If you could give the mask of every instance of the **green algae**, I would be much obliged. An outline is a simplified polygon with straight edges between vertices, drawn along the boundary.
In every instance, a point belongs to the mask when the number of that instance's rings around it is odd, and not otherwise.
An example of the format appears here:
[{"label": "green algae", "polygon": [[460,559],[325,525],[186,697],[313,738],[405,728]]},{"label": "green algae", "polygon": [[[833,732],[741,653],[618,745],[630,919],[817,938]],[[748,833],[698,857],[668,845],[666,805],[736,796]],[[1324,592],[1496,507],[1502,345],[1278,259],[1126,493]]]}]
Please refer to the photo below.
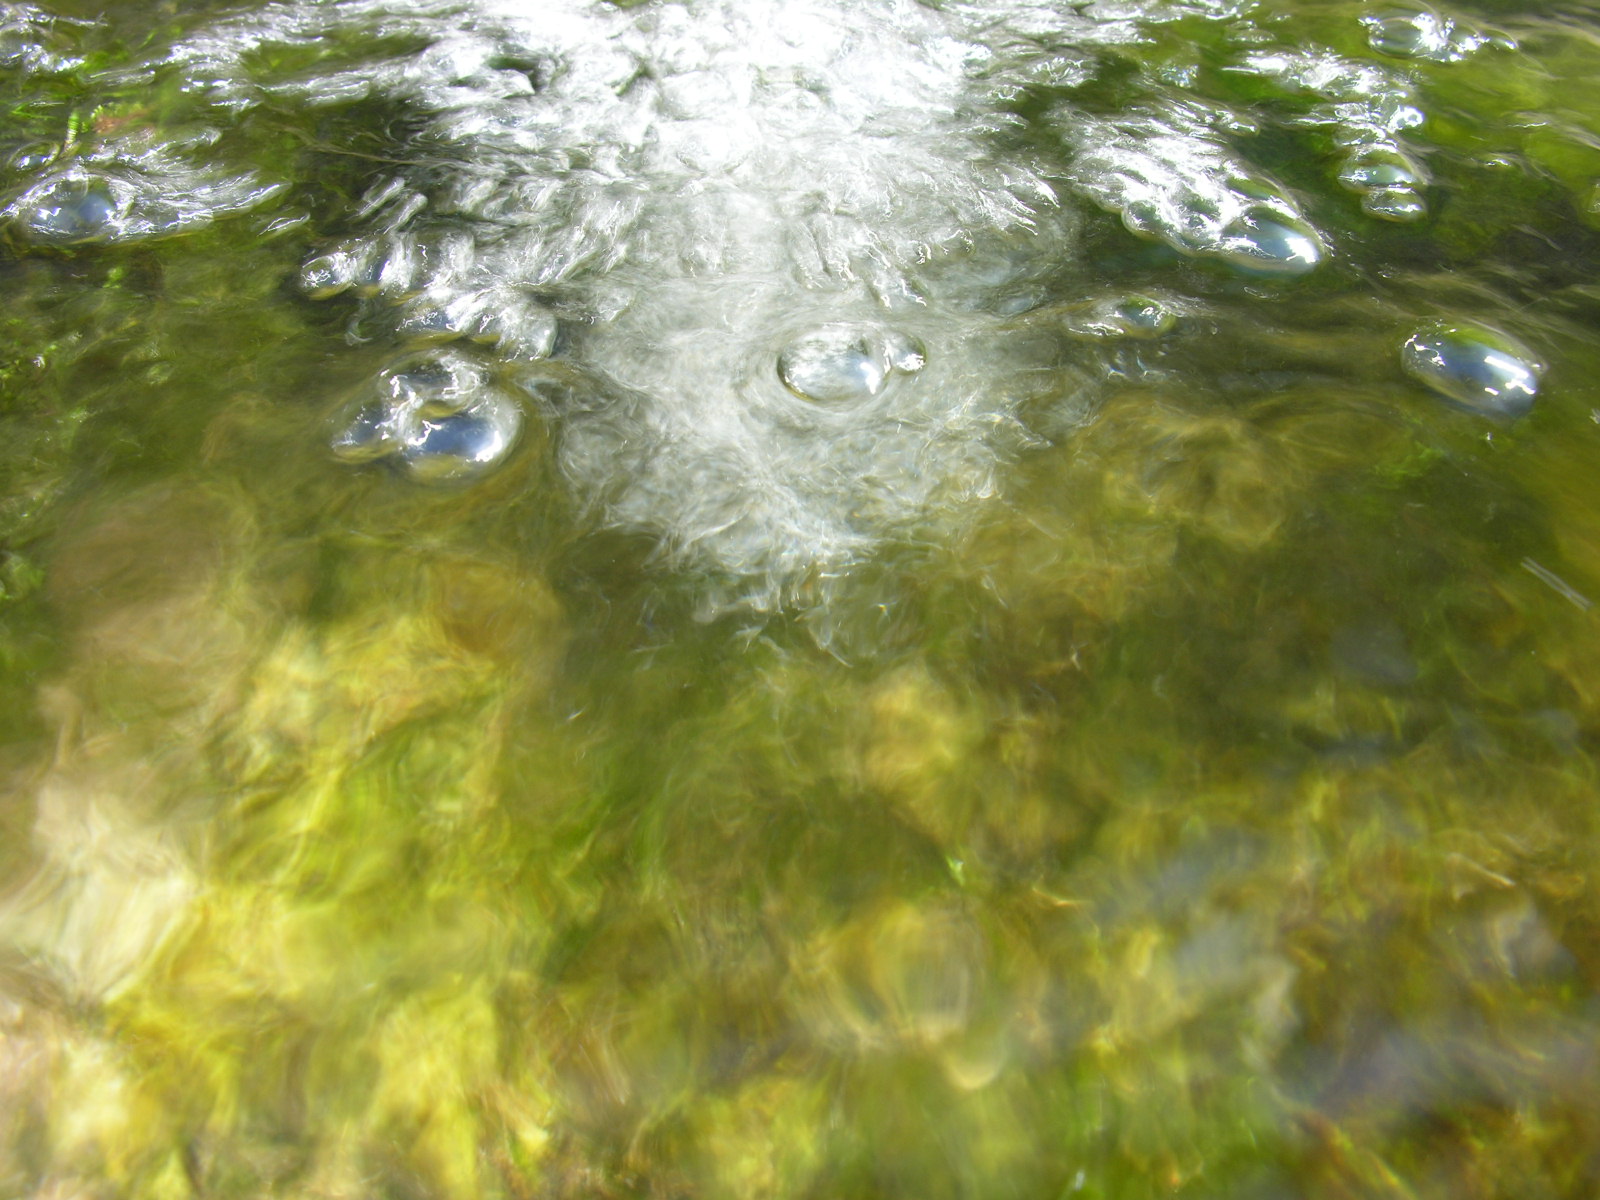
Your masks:
[{"label": "green algae", "polygon": [[[1324,200],[1352,254],[1412,239],[1371,299],[1347,275],[1284,292],[1184,264],[1134,262],[1122,290],[1195,296],[1140,376],[1075,433],[1048,430],[954,545],[893,547],[806,614],[699,625],[645,547],[585,533],[535,432],[506,471],[471,491],[423,492],[380,470],[341,476],[305,449],[367,365],[282,287],[302,248],[237,226],[136,250],[8,259],[0,583],[4,889],[0,921],[0,1189],[21,1195],[254,1196],[1578,1197],[1594,1190],[1594,989],[1600,981],[1600,890],[1595,887],[1600,565],[1590,296],[1541,293],[1572,261],[1521,262],[1527,224],[1594,258],[1576,223],[1595,174],[1558,125],[1505,122],[1501,110],[1588,102],[1537,78],[1588,79],[1577,33],[1553,29],[1554,50],[1427,67],[1429,168],[1450,199],[1423,228],[1374,231],[1330,182]],[[1457,312],[1498,323],[1511,311],[1554,364],[1538,408],[1511,430],[1438,406],[1395,366],[1405,322]],[[1500,192],[1461,157],[1509,148],[1549,173]],[[1136,54],[1186,70],[1188,23]]]}]

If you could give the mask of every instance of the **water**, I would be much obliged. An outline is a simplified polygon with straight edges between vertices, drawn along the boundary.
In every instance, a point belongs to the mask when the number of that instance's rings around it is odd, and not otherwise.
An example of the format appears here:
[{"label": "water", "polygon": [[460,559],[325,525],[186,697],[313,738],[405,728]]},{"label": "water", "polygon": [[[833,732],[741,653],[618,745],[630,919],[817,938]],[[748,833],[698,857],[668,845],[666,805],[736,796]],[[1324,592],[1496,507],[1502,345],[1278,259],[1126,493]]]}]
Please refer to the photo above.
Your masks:
[{"label": "water", "polygon": [[0,1194],[33,1197],[1403,1197],[1587,1197],[1600,1187],[1596,1043],[1600,529],[1597,305],[1600,41],[1586,5],[1371,6],[1342,0],[896,3],[444,0],[86,5],[0,6],[2,343],[0,415]]}]

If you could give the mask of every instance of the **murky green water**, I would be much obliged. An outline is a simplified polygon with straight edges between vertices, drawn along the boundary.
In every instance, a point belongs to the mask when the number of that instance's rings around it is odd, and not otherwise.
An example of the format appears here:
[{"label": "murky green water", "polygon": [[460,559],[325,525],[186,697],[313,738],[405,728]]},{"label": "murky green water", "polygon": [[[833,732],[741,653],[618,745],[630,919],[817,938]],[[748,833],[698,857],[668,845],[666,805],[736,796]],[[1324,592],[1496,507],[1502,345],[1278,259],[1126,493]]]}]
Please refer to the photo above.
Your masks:
[{"label": "murky green water", "polygon": [[[1600,18],[1586,5],[1465,4],[1427,12],[1331,0],[1049,7],[884,7],[926,53],[917,90],[862,126],[813,125],[868,94],[858,80],[768,72],[749,109],[772,136],[755,157],[671,81],[729,79],[736,48],[691,66],[730,6],[175,4],[54,4],[0,10],[7,236],[0,281],[0,1195],[24,1197],[1223,1197],[1250,1200],[1590,1197],[1600,1190],[1600,836],[1595,757],[1600,748]],[[454,245],[423,285],[312,300],[300,280],[320,254],[410,253],[413,235]],[[475,466],[427,441],[469,407],[419,404],[443,352],[521,426]],[[532,90],[494,91],[464,67],[388,70],[481,28]],[[571,85],[586,47],[638,55],[638,75],[595,95],[648,98],[642,132]],[[896,55],[865,0],[838,8],[850,54]],[[393,401],[371,454],[334,454],[377,387]],[[417,293],[497,326],[415,328]],[[833,230],[786,254],[788,220]],[[1028,171],[1055,195],[1018,218]],[[554,106],[579,132],[550,154]],[[939,83],[947,36],[970,56]],[[911,121],[947,85],[950,115]]]}]

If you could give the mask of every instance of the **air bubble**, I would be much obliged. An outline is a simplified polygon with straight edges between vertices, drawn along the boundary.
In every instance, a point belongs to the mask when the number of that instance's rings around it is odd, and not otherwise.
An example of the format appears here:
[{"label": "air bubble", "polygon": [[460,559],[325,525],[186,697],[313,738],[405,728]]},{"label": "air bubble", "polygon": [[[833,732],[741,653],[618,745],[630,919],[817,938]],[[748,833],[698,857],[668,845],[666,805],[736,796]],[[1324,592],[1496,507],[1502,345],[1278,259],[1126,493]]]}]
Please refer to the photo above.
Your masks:
[{"label": "air bubble", "polygon": [[1265,207],[1259,207],[1248,211],[1228,225],[1223,232],[1223,247],[1216,254],[1232,265],[1257,273],[1292,276],[1302,275],[1315,268],[1321,261],[1325,250],[1315,231],[1299,220]]},{"label": "air bubble", "polygon": [[314,301],[333,297],[349,289],[360,273],[360,267],[352,254],[347,250],[340,249],[316,256],[306,262],[302,267],[298,277],[299,289]]},{"label": "air bubble", "polygon": [[20,238],[37,244],[62,246],[102,242],[124,242],[172,236],[205,225],[220,217],[254,208],[282,193],[283,185],[259,183],[252,175],[224,176],[172,154],[170,145],[154,143],[140,137],[129,137],[114,145],[103,145],[84,152],[65,168],[38,179],[8,204],[2,215]]},{"label": "air bubble", "polygon": [[459,480],[480,475],[504,460],[518,437],[523,419],[520,405],[490,377],[487,367],[466,353],[449,349],[412,355],[383,370],[344,411],[348,414],[331,439],[332,453],[348,462],[363,463],[391,457],[414,478],[427,481]]},{"label": "air bubble", "polygon": [[311,299],[325,299],[349,290],[364,299],[382,294],[397,301],[415,294],[414,287],[421,265],[418,253],[412,245],[398,238],[391,237],[377,242],[348,241],[310,259],[300,268],[299,283],[301,290]]},{"label": "air bubble", "polygon": [[7,158],[6,163],[10,169],[23,173],[35,172],[46,168],[56,161],[60,153],[57,147],[48,143],[28,143],[13,150]]},{"label": "air bubble", "polygon": [[1404,187],[1379,189],[1362,196],[1361,208],[1370,215],[1390,221],[1405,222],[1417,220],[1425,216],[1427,211],[1426,202],[1417,191]]},{"label": "air bubble", "polygon": [[438,343],[461,340],[492,344],[501,339],[491,310],[492,300],[483,295],[470,292],[453,296],[441,289],[437,292],[425,293],[407,304],[401,311],[395,328],[400,338],[413,343]]},{"label": "air bubble", "polygon": [[884,334],[884,348],[890,367],[896,372],[904,374],[914,373],[922,369],[926,362],[925,350],[917,340],[897,331],[890,330]]},{"label": "air bubble", "polygon": [[403,291],[410,281],[412,273],[409,254],[405,245],[394,238],[374,246],[364,246],[351,251],[351,261],[354,269],[350,285],[358,297],[371,298],[385,292]]},{"label": "air bubble", "polygon": [[410,476],[426,482],[452,482],[478,477],[502,463],[514,447],[523,421],[520,407],[499,393],[486,393],[468,408],[442,417],[417,419],[404,431],[398,458]]},{"label": "air bubble", "polygon": [[1387,147],[1367,147],[1351,155],[1339,173],[1340,182],[1352,190],[1365,191],[1393,188],[1419,188],[1424,182],[1421,171],[1404,155],[1398,151]]},{"label": "air bubble", "polygon": [[53,245],[71,245],[111,239],[118,233],[120,206],[108,187],[97,180],[71,177],[63,179],[52,186],[29,196],[15,216],[21,231],[30,241]]},{"label": "air bubble", "polygon": [[1391,145],[1358,147],[1348,158],[1339,175],[1340,182],[1349,189],[1361,194],[1361,207],[1370,215],[1387,220],[1404,222],[1418,219],[1426,214],[1426,203],[1421,193],[1426,181],[1423,172],[1409,158]]},{"label": "air bubble", "polygon": [[1474,411],[1491,416],[1518,417],[1531,409],[1545,367],[1525,345],[1499,330],[1474,323],[1431,325],[1413,334],[1401,348],[1401,366],[1407,374],[1445,398]]},{"label": "air bubble", "polygon": [[373,242],[352,241],[340,244],[306,262],[301,269],[299,280],[301,290],[313,299],[327,298],[348,290],[363,298],[382,296],[397,303],[417,295],[427,275],[428,250],[416,243],[400,237],[392,236]]},{"label": "air bubble", "polygon": [[389,454],[399,447],[389,410],[381,404],[368,404],[361,407],[351,419],[331,439],[333,453],[342,460],[355,463],[370,462]]},{"label": "air bubble", "polygon": [[922,347],[906,335],[895,333],[883,334],[872,327],[842,323],[826,325],[789,343],[777,356],[778,378],[798,397],[822,405],[841,405],[871,399],[882,391],[892,373],[910,373],[921,369],[925,361]]},{"label": "air bubble", "polygon": [[1416,13],[1374,18],[1367,20],[1369,45],[1378,52],[1394,57],[1417,58],[1435,58],[1449,47],[1447,28],[1435,14]]},{"label": "air bubble", "polygon": [[1489,42],[1491,38],[1458,26],[1455,22],[1429,10],[1362,18],[1368,30],[1368,43],[1374,50],[1391,57],[1417,59],[1443,63],[1459,61]]},{"label": "air bubble", "polygon": [[0,29],[0,69],[11,71],[25,69],[31,61],[41,55],[40,47],[24,39],[19,31],[11,29]]},{"label": "air bubble", "polygon": [[467,341],[498,348],[503,357],[536,360],[551,355],[559,332],[555,316],[547,310],[519,297],[511,300],[485,293],[467,293],[457,296],[425,294],[404,307],[395,328],[402,340],[415,344]]},{"label": "air bubble", "polygon": [[488,313],[475,340],[497,343],[503,356],[534,360],[546,358],[554,353],[559,330],[556,316],[547,309],[524,302],[497,313]]},{"label": "air bubble", "polygon": [[463,321],[453,306],[429,303],[411,305],[398,319],[396,331],[402,340],[414,344],[445,342],[466,338],[476,325],[476,321]]},{"label": "air bubble", "polygon": [[51,18],[25,4],[6,4],[0,7],[0,68],[8,72],[36,73],[66,72],[82,64],[80,59],[68,57],[50,48],[52,43],[61,44],[52,27]]}]

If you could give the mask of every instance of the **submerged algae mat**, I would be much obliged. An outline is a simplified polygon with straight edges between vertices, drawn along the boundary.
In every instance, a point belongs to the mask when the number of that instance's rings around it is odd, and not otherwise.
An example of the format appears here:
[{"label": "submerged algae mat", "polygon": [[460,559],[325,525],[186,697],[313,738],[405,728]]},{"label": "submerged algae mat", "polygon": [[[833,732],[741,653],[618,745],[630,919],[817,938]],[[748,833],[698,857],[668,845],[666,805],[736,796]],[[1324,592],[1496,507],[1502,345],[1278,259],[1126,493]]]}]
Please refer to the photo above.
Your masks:
[{"label": "submerged algae mat", "polygon": [[[390,5],[124,5],[105,18],[69,3],[0,9],[9,163],[0,388],[0,1194],[35,1197],[882,1197],[1579,1198],[1600,1191],[1600,623],[1599,36],[1583,5],[1537,16],[1505,2],[1425,12],[1339,3],[1075,5],[1070,41],[1046,6],[991,4],[954,76],[1003,120],[932,131],[998,149],[978,188],[1017,197],[1007,162],[1051,192],[1055,225],[1005,209],[981,234],[877,280],[776,278],[744,263],[593,265],[506,294],[459,262],[390,297],[380,276],[465,164],[437,125],[484,102],[457,56],[444,100],[352,85],[517,5],[411,5],[412,23],[375,24]],[[797,401],[872,397],[870,322],[908,322],[927,363],[881,392],[902,407],[924,382],[962,402],[891,419],[926,439],[786,423],[784,471],[817,467],[811,436],[856,476],[849,506],[793,475],[735,536],[697,506],[753,442],[693,440],[709,404],[655,422],[656,458],[626,455],[638,422],[725,357],[685,358],[694,325],[673,315],[703,284],[708,327],[787,294],[821,332],[793,342]],[[414,356],[453,336],[518,426],[483,462],[427,440],[464,408],[439,401],[408,434],[391,412],[370,462],[339,462],[352,411],[431,386]],[[1527,414],[1486,411],[1491,367],[1413,369],[1437,322],[1497,330],[1549,365]],[[1218,223],[1238,194],[1304,237],[1274,263]],[[716,5],[597,7],[615,38]],[[497,58],[549,96],[561,58]],[[682,44],[641,65],[628,95],[683,70]],[[526,262],[527,243],[474,234],[491,269]],[[591,210],[588,234],[660,241],[647,212],[624,231]],[[310,299],[341,269],[360,301]],[[449,320],[406,306],[433,287]],[[651,375],[638,347],[680,357]],[[424,202],[374,225],[402,192]]]}]

